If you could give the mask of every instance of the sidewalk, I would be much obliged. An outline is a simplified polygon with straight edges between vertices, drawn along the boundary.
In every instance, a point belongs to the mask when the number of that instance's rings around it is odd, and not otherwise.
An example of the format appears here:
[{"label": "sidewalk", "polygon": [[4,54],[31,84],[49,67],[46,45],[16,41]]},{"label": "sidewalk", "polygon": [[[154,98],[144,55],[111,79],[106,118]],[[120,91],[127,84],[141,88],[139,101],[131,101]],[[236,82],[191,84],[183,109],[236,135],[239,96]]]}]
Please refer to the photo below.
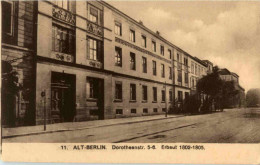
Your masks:
[{"label": "sidewalk", "polygon": [[70,131],[88,129],[102,127],[117,125],[122,124],[130,124],[143,122],[147,122],[155,120],[160,120],[174,118],[181,117],[185,115],[174,115],[170,114],[166,119],[165,115],[144,116],[138,117],[121,118],[115,119],[98,120],[81,122],[70,122],[64,123],[48,124],[46,127],[46,131],[43,130],[43,125],[32,126],[28,126],[11,128],[2,128],[2,138],[8,138],[20,136],[34,135],[48,133],[59,132]]}]

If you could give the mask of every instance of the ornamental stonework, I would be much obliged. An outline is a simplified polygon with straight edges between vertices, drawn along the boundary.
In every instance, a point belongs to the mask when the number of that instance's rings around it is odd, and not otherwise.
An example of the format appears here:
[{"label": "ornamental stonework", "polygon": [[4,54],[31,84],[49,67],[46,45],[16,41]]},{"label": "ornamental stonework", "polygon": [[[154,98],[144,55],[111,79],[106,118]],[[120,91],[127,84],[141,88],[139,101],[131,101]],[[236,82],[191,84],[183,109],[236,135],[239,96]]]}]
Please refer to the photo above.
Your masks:
[{"label": "ornamental stonework", "polygon": [[70,24],[75,25],[76,21],[75,15],[63,9],[59,8],[53,7],[52,14],[54,18],[61,20]]}]

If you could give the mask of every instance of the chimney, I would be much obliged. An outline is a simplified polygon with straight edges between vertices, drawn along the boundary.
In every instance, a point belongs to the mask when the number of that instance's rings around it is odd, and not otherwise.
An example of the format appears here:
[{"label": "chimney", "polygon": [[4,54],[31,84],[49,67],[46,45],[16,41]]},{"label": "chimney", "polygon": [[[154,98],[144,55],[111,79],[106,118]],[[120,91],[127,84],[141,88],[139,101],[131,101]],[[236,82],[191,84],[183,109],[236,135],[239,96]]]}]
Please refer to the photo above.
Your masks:
[{"label": "chimney", "polygon": [[160,35],[160,32],[158,31],[155,32],[157,33],[155,34]]},{"label": "chimney", "polygon": [[139,22],[139,24],[143,25],[143,23],[140,19]]}]

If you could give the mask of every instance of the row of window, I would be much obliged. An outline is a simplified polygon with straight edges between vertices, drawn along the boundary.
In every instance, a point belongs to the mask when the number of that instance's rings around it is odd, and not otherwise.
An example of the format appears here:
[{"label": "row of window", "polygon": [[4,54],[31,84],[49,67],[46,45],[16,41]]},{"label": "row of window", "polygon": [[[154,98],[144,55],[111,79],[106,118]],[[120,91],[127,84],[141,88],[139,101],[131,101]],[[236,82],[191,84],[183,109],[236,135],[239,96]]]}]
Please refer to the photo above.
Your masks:
[{"label": "row of window", "polygon": [[[115,47],[115,65],[121,67],[122,67],[122,48],[118,47]],[[130,53],[130,69],[132,70],[136,70],[136,57],[135,53],[131,52]],[[147,59],[146,57],[142,57],[142,69],[143,73],[147,73]],[[153,75],[157,75],[157,66],[156,61],[152,61],[152,67]],[[165,65],[163,64],[161,64],[161,77],[165,78]],[[172,79],[173,75],[172,67],[169,67],[169,79]]]},{"label": "row of window", "polygon": [[[180,70],[178,70],[178,74],[177,81],[181,83],[182,83],[182,71]],[[188,72],[185,72],[184,75],[184,80],[185,84],[188,84],[189,83]]]},{"label": "row of window", "polygon": [[[97,79],[93,78],[87,78],[87,98],[90,99],[98,99],[99,97],[99,89],[100,87]],[[122,82],[116,81],[115,84],[115,101],[120,101],[120,103],[123,99],[123,93],[122,86]],[[137,100],[137,95],[136,84],[131,83],[130,86],[130,100],[128,101],[136,102]],[[142,100],[143,102],[147,102],[148,100],[148,89],[146,85],[142,85]],[[152,87],[153,94],[152,97],[153,101],[152,102],[156,103],[158,100],[157,95],[157,87]],[[164,102],[166,101],[166,96],[165,89],[162,89],[161,92],[161,101]],[[183,93],[182,91],[178,91],[178,95],[177,97],[178,101],[182,101],[183,99]],[[172,102],[173,100],[173,94],[172,90],[169,90],[169,102]],[[189,93],[187,92],[185,92],[185,97],[186,99],[189,95]]]},{"label": "row of window", "polygon": [[191,62],[191,73],[196,75],[201,76],[203,74],[205,74],[205,69],[199,65],[193,62]]},{"label": "row of window", "polygon": [[[102,18],[102,10],[101,10],[96,7],[92,5],[88,4],[87,9],[89,11],[88,14],[89,16],[88,17],[91,22],[101,25],[103,21]],[[74,2],[67,0],[56,0],[58,1],[53,1],[53,3],[59,7],[69,11],[73,12],[73,6],[74,8],[76,7],[71,4]]]},{"label": "row of window", "polygon": [[[124,113],[123,114],[123,109],[116,109],[116,114],[119,115],[123,115]],[[132,109],[130,110],[131,114],[136,114],[137,113],[137,109]],[[143,113],[145,114],[149,113],[149,112],[148,108],[143,108]],[[153,108],[153,112],[156,113],[158,112],[158,108]],[[165,108],[162,108],[162,111],[165,112]]]},{"label": "row of window", "polygon": [[[75,30],[62,27],[62,26],[55,24],[53,24],[52,31],[52,51],[63,53],[65,54],[69,54],[74,56],[75,52]],[[86,37],[87,45],[86,43],[87,51],[87,59],[93,60],[96,61],[101,61],[102,57],[102,49],[103,51],[102,45],[102,41],[100,41],[96,39],[89,36]]]},{"label": "row of window", "polygon": [[[177,94],[178,92],[177,100],[180,102],[184,101],[183,100],[183,91],[178,91]],[[189,92],[184,92],[185,96],[185,98],[186,100],[189,96]]]},{"label": "row of window", "polygon": [[[122,24],[118,22],[115,22],[115,26],[114,31],[116,35],[122,36]],[[132,42],[136,42],[136,35],[135,30],[131,29],[129,31],[129,40]],[[147,37],[145,35],[141,35],[141,46],[145,48],[147,48]],[[152,40],[151,43],[151,48],[153,52],[156,52],[156,41]],[[164,46],[162,44],[160,47],[160,54],[164,56],[165,54]],[[172,51],[169,49],[168,48],[167,54],[169,59],[172,59]]]},{"label": "row of window", "polygon": [[[122,87],[122,82],[116,82],[115,85],[115,100],[118,101],[122,101],[123,92]],[[137,94],[136,88],[136,84],[130,84],[130,101],[136,101],[136,92]],[[147,86],[143,85],[142,86],[142,100],[143,102],[147,102],[148,100],[148,91]],[[152,87],[153,95],[153,102],[157,102],[157,87]],[[165,89],[163,90],[161,90],[161,101],[164,102],[166,101],[166,96]],[[171,90],[169,92],[169,101],[171,102],[173,99],[173,94]]]},{"label": "row of window", "polygon": [[[75,40],[73,30],[61,27],[61,26],[54,24],[53,25],[53,30],[52,34],[53,34],[52,40],[53,38],[52,45],[53,51],[69,54],[74,54],[75,46]],[[89,37],[87,37],[87,59],[93,60],[96,61],[101,61],[101,58],[102,42],[93,38]],[[115,65],[121,67],[122,67],[122,48],[118,47],[115,47]],[[136,57],[135,53],[131,52],[130,53],[130,57],[129,66],[131,70],[136,70]],[[142,69],[143,73],[147,73],[147,59],[146,57],[142,57]],[[157,76],[157,63],[153,59],[152,64],[152,69],[153,75]],[[165,78],[165,65],[161,63],[161,77]],[[178,69],[178,82],[182,82],[182,71]],[[173,74],[172,67],[169,67],[169,79],[173,79]],[[185,83],[188,83],[188,73],[185,73]]]}]

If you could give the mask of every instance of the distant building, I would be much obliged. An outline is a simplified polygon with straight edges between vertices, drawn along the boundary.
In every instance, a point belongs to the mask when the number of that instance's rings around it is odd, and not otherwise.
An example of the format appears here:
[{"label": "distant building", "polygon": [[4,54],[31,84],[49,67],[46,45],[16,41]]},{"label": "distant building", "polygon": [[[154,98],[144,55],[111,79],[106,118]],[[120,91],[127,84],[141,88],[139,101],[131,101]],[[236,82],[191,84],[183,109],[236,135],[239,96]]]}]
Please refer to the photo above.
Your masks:
[{"label": "distant building", "polygon": [[190,61],[191,61],[190,78],[190,84],[191,92],[194,93],[196,92],[197,87],[197,83],[199,79],[206,75],[207,75],[208,71],[208,65],[199,59],[195,57],[192,57]]},{"label": "distant building", "polygon": [[213,70],[213,63],[208,60],[202,60],[203,62],[207,64],[207,73],[211,73]]},{"label": "distant building", "polygon": [[229,82],[233,81],[234,83],[234,87],[237,92],[237,94],[227,100],[227,107],[231,108],[236,107],[243,107],[245,104],[245,92],[244,88],[241,87],[239,83],[239,76],[235,73],[229,71],[228,69],[224,68],[222,69],[220,69],[219,72],[220,78],[225,81]]}]

